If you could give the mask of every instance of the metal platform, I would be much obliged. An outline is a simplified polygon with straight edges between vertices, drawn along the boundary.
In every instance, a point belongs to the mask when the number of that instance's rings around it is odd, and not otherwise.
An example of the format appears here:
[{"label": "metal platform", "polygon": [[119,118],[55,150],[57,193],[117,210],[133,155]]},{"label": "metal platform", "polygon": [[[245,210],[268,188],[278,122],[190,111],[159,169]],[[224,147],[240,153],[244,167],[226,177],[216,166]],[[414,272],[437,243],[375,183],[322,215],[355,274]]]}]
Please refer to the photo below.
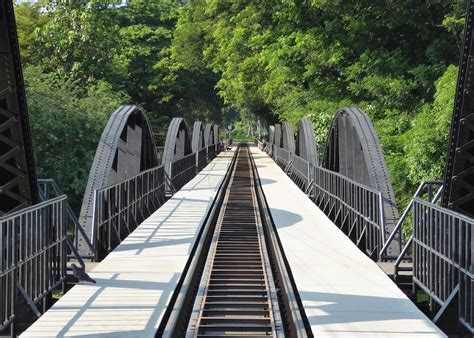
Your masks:
[{"label": "metal platform", "polygon": [[319,337],[446,337],[443,333],[416,307],[378,266],[351,242],[316,206],[267,155],[256,147],[251,147],[252,152],[266,199],[293,277],[313,334]]},{"label": "metal platform", "polygon": [[89,274],[98,282],[91,285],[76,285],[24,333],[21,337],[154,337],[156,331],[188,260],[191,250],[195,243],[202,225],[234,156],[233,150],[221,154],[134,231]]}]

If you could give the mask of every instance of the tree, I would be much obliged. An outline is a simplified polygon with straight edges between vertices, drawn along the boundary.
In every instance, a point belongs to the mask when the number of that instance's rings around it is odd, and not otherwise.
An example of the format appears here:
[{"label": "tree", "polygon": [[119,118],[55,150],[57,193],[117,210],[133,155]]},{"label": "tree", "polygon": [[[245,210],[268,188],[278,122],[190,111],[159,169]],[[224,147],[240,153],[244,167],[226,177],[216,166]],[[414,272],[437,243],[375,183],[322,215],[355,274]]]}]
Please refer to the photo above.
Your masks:
[{"label": "tree", "polygon": [[15,4],[15,16],[16,20],[18,37],[20,46],[20,50],[23,64],[30,64],[36,62],[36,52],[39,46],[36,45],[35,40],[35,32],[45,26],[48,22],[48,16],[42,13],[41,12],[41,5],[37,3],[33,4],[29,3],[23,3],[19,4]]},{"label": "tree", "polygon": [[101,134],[110,115],[119,105],[127,102],[128,98],[125,94],[113,91],[111,85],[102,80],[86,88],[86,95],[83,88],[78,86],[77,82],[59,77],[51,73],[45,73],[39,66],[26,66],[24,72],[33,142],[38,178],[54,178],[67,195],[74,208],[78,210],[80,206],[94,155]]},{"label": "tree", "polygon": [[113,78],[115,70],[112,61],[114,56],[121,46],[117,26],[110,16],[110,12],[114,10],[107,5],[109,1],[99,0],[83,1],[51,2],[47,8],[48,22],[37,30],[36,45],[42,47],[37,50],[37,63],[47,72],[53,72],[60,77],[79,81],[81,85],[85,86],[98,80]]}]

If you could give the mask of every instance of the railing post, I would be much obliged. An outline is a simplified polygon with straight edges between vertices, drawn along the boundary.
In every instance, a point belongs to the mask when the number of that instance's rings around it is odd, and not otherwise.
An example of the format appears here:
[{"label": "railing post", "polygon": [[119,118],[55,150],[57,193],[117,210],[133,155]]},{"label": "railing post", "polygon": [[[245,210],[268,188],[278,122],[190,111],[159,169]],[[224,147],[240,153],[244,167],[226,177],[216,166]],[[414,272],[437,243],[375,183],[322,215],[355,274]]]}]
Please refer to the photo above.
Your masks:
[{"label": "railing post", "polygon": [[[386,230],[385,226],[384,207],[383,196],[381,192],[380,191],[378,192],[379,206],[380,210],[379,211],[380,222],[381,232],[381,238],[382,242],[380,243],[382,247],[383,245],[384,247],[385,243]],[[378,260],[380,261],[382,257],[380,253],[378,256]]]},{"label": "railing post", "polygon": [[91,243],[93,247],[94,251],[93,250],[94,261],[98,262],[98,229],[99,215],[100,217],[98,203],[100,202],[99,199],[99,194],[98,190],[94,190],[93,205],[93,213],[92,226]]}]

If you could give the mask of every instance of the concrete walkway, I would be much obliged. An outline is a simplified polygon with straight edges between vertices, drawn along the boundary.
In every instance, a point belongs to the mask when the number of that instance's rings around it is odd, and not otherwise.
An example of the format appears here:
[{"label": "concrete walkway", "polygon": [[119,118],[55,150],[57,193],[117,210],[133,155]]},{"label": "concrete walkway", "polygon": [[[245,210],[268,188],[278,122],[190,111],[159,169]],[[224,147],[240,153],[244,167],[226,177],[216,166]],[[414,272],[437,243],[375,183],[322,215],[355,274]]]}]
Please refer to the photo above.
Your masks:
[{"label": "concrete walkway", "polygon": [[90,285],[76,285],[26,331],[21,337],[154,337],[156,331],[184,268],[199,231],[228,169],[234,154],[232,150],[221,154],[193,179],[144,222],[98,265],[89,273],[98,283]]},{"label": "concrete walkway", "polygon": [[272,159],[255,147],[251,151],[257,165],[262,187],[287,258],[313,332],[316,337],[446,337],[443,333],[417,308],[379,267],[356,247],[291,180],[275,163]]}]

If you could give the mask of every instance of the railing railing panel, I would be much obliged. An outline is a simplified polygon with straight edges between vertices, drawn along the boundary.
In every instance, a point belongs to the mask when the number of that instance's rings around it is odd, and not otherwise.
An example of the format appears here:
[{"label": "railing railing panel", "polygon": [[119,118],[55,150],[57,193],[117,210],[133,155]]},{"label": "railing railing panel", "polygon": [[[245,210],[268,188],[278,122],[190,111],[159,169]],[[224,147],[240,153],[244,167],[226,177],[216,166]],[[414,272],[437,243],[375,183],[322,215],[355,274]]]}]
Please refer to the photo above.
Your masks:
[{"label": "railing railing panel", "polygon": [[6,328],[15,319],[17,288],[21,287],[31,302],[37,303],[63,282],[66,276],[67,244],[66,221],[66,201],[67,197],[63,195],[5,216],[0,218],[0,331]]},{"label": "railing railing panel", "polygon": [[319,167],[313,167],[313,199],[316,205],[362,250],[375,260],[379,259],[378,254],[384,243],[384,218],[382,204],[382,196],[380,192],[363,185],[335,172]]},{"label": "railing railing panel", "polygon": [[207,148],[203,148],[199,150],[196,155],[196,168],[197,172],[200,172],[207,164]]},{"label": "railing railing panel", "polygon": [[93,232],[92,241],[96,250],[96,259],[100,259],[112,250],[142,222],[161,206],[165,201],[165,175],[163,166],[159,166],[142,172],[131,178],[111,186],[96,191],[94,204],[95,210],[93,224]]},{"label": "railing railing panel", "polygon": [[211,162],[216,156],[216,145],[214,144],[207,146],[207,163]]},{"label": "railing railing panel", "polygon": [[291,158],[291,156],[290,152],[286,149],[274,146],[273,149],[273,156],[275,161],[281,168],[285,170],[288,166],[290,162]]},{"label": "railing railing panel", "polygon": [[265,146],[265,152],[271,157],[273,157],[273,144],[272,144],[268,142],[267,142]]},{"label": "railing railing panel", "polygon": [[192,153],[182,158],[170,163],[170,175],[169,179],[172,185],[172,188],[176,191],[178,190],[193,178],[195,177],[196,173],[196,154]]},{"label": "railing railing panel", "polygon": [[304,159],[294,154],[291,154],[291,160],[290,177],[301,190],[305,192],[309,190],[311,180],[311,176],[310,163]]},{"label": "railing railing panel", "polygon": [[413,220],[414,224],[413,241],[413,252],[414,266],[413,277],[414,283],[429,295],[430,299],[435,301],[442,306],[450,299],[450,295],[459,286],[459,314],[461,323],[472,332],[474,328],[474,297],[473,293],[474,287],[474,219],[458,214],[450,210],[425,201],[419,198],[413,198]]}]

